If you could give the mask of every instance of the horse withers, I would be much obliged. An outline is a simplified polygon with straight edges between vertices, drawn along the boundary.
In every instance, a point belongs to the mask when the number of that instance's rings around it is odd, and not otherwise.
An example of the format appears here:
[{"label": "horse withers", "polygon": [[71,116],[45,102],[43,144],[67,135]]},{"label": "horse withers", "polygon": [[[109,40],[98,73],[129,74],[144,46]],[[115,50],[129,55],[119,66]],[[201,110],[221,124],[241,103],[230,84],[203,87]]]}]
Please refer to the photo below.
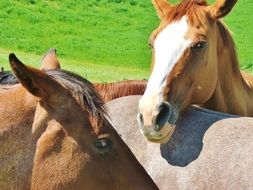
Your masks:
[{"label": "horse withers", "polygon": [[91,83],[80,77],[72,73],[61,70],[56,70],[42,71],[26,66],[18,60],[14,54],[11,54],[9,58],[12,69],[21,84],[0,87],[0,161],[1,165],[0,170],[0,189],[4,190],[15,189],[44,189],[87,189],[91,190],[142,189],[158,189],[157,187],[126,145],[113,128],[107,118],[107,114],[104,107],[104,103],[100,98]]},{"label": "horse withers", "polygon": [[124,96],[137,95],[143,95],[146,88],[147,82],[146,80],[122,80],[124,81],[120,81],[109,83],[93,83],[96,89],[102,97],[105,102],[109,102],[110,101]]},{"label": "horse withers", "polygon": [[177,5],[172,5],[165,0],[152,0],[157,13],[161,20],[159,27],[152,32],[149,42],[153,52],[152,65],[152,72],[147,85],[147,88],[139,103],[139,112],[137,117],[142,133],[151,141],[160,143],[168,141],[175,128],[175,124],[180,117],[180,115],[189,105],[194,104],[213,110],[237,115],[248,116],[253,116],[253,79],[250,75],[240,72],[235,48],[233,40],[229,31],[225,25],[220,19],[225,16],[231,11],[237,0],[217,0],[213,5],[207,5],[206,0],[185,0]]}]

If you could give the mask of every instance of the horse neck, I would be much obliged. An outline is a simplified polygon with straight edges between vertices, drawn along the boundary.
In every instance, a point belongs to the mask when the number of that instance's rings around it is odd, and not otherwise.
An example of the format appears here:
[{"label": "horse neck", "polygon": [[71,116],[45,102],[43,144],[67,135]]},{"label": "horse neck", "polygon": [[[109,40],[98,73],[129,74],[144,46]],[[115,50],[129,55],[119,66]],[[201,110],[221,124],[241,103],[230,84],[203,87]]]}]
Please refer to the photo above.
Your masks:
[{"label": "horse neck", "polygon": [[4,189],[15,189],[19,186],[19,189],[30,189],[30,181],[32,173],[32,167],[36,145],[35,141],[33,141],[32,136],[31,129],[35,108],[34,98],[23,88],[19,85],[14,85],[10,87],[6,87],[0,86],[0,139],[1,143],[0,150],[1,159],[0,176],[0,181],[2,182],[0,186]]},{"label": "horse neck", "polygon": [[253,82],[253,78],[249,82],[250,78],[248,75],[248,81],[244,79],[241,72],[240,72],[238,60],[235,49],[234,43],[232,38],[229,32],[226,28],[222,23],[218,22],[217,25],[217,39],[218,43],[217,48],[217,66],[218,78],[215,91],[212,96],[209,100],[204,106],[211,109],[219,111],[238,115],[249,116],[253,116],[253,100],[252,102],[253,94],[253,89],[251,83]]},{"label": "horse neck", "polygon": [[36,103],[37,100],[27,91],[19,84],[15,85],[9,86],[2,85],[0,89],[0,131],[11,126],[19,125],[21,123],[32,116],[35,111]]},{"label": "horse neck", "polygon": [[146,88],[147,82],[146,80],[129,80],[125,81],[121,81],[112,83],[95,83],[94,85],[96,89],[102,97],[103,98],[105,102],[111,101],[111,100],[125,96],[134,95],[143,95],[144,92]]}]

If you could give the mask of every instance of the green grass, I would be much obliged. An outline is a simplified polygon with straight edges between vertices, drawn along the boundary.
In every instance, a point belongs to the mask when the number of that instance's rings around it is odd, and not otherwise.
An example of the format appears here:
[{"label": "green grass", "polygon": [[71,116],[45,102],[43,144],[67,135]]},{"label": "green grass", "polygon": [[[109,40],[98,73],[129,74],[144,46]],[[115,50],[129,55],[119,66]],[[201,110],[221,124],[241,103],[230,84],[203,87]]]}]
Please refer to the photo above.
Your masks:
[{"label": "green grass", "polygon": [[253,11],[252,13],[253,5],[253,1],[249,0],[244,0],[242,1],[238,1],[238,2],[232,11],[224,20],[233,34],[237,49],[241,67],[244,69],[248,70],[249,72],[253,73]]},{"label": "green grass", "polygon": [[[33,65],[38,66],[41,57],[48,49],[53,47],[58,49],[58,54],[62,63],[63,68],[71,70],[85,76],[94,81],[108,81],[126,79],[141,79],[148,78],[151,55],[147,43],[151,31],[156,28],[159,22],[150,0],[46,0],[0,0],[0,65],[9,68],[7,62],[7,56],[9,52],[16,52],[23,61]],[[253,13],[252,15],[253,3],[251,0],[238,1],[238,2],[230,15],[225,18],[226,23],[235,35],[234,35],[242,68],[247,69],[253,73]]]},{"label": "green grass", "polygon": [[[146,75],[147,77],[149,73],[147,70],[135,68],[133,67],[118,67],[110,65],[102,65],[90,63],[88,62],[82,63],[78,61],[66,59],[59,58],[59,60],[61,64],[62,69],[68,70],[83,76],[87,79],[94,82],[106,82],[122,80],[131,79],[145,79]],[[36,66],[34,67],[40,68],[40,64],[42,60],[42,56],[35,55],[29,53],[19,52],[15,55],[17,55],[19,59],[20,59],[25,63],[31,66]],[[0,66],[5,66],[5,68],[9,69],[8,58],[9,52],[11,51],[7,50],[0,49],[1,54],[0,59]]]}]

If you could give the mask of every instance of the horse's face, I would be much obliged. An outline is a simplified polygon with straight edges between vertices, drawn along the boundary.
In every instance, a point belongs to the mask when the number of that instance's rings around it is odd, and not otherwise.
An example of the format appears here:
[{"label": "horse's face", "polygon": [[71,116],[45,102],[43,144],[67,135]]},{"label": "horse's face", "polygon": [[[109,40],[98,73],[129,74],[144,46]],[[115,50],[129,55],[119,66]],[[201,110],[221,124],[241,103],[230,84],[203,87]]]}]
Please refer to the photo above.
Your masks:
[{"label": "horse's face", "polygon": [[[152,72],[148,82],[147,88],[142,98],[139,103],[139,113],[137,117],[140,127],[145,136],[151,141],[158,142],[167,142],[174,130],[175,124],[179,117],[180,112],[184,111],[190,104],[204,104],[211,96],[215,89],[217,78],[217,40],[215,27],[216,19],[222,16],[219,11],[220,6],[226,10],[230,5],[228,2],[225,6],[225,1],[219,1],[212,6],[207,6],[205,1],[190,0],[186,0],[176,6],[172,6],[164,0],[153,0],[154,5],[161,20],[159,27],[151,34],[150,43],[153,53],[152,64],[151,68]],[[216,11],[219,16],[210,14]]]},{"label": "horse's face", "polygon": [[129,149],[124,143],[106,118],[106,114],[101,100],[94,90],[92,85],[83,79],[72,74],[58,70],[45,72],[27,67],[20,62],[14,55],[10,55],[10,60],[12,68],[20,82],[29,92],[39,99],[36,109],[32,126],[32,133],[33,139],[36,143],[36,150],[33,161],[31,185],[31,189],[137,189],[158,189],[148,175],[135,158]]}]

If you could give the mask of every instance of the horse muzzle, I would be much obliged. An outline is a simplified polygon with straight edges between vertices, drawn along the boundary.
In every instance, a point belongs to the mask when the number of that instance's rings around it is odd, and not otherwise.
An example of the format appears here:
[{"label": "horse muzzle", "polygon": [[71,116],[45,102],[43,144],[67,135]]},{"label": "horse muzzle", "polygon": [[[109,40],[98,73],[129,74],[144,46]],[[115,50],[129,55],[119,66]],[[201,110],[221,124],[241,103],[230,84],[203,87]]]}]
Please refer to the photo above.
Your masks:
[{"label": "horse muzzle", "polygon": [[140,110],[137,116],[137,120],[139,125],[139,127],[142,133],[149,141],[157,143],[164,143],[168,142],[175,129],[175,125],[178,118],[179,112],[172,105],[167,102],[163,102],[158,106],[156,108],[154,112],[150,111],[146,112],[142,108],[142,113]]}]

